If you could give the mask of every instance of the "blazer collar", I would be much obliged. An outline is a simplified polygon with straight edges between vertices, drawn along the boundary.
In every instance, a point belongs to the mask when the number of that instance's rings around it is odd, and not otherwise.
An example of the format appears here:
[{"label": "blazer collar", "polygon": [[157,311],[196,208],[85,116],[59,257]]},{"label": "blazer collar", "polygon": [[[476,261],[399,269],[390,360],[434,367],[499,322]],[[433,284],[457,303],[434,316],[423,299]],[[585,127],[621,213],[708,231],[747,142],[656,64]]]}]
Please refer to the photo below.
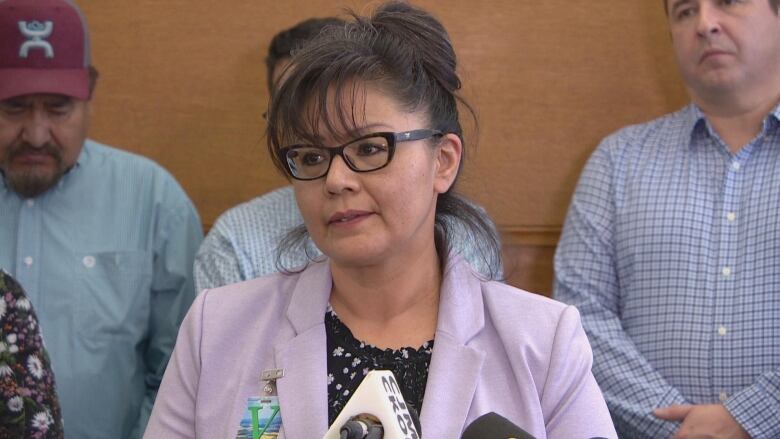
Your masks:
[{"label": "blazer collar", "polygon": [[[484,328],[484,317],[481,284],[469,265],[456,255],[451,255],[443,277],[436,334],[421,417],[424,437],[459,437],[466,422],[484,359],[484,352],[466,344]],[[285,376],[277,382],[285,438],[322,437],[327,430],[327,359],[324,317],[332,285],[329,262],[315,262],[302,272],[294,290],[286,313],[291,326],[291,334],[279,340],[275,348],[276,366],[285,370]]]},{"label": "blazer collar", "polygon": [[332,288],[332,277],[328,259],[317,262],[311,262],[304,271],[300,273],[300,277],[293,291],[286,315],[296,334],[303,334],[314,326],[323,325],[326,310]]},{"label": "blazer collar", "polygon": [[458,256],[451,255],[442,281],[438,319],[433,351],[421,416],[422,432],[423,437],[460,437],[467,419],[485,356],[484,352],[466,344],[484,328],[484,317],[481,284],[469,265]]},{"label": "blazer collar", "polygon": [[290,326],[282,329],[280,338],[275,347],[275,357],[276,367],[284,369],[285,376],[278,380],[277,387],[280,404],[284,435],[289,438],[318,438],[324,436],[328,428],[326,335],[324,325],[324,318],[331,289],[332,281],[328,261],[311,263],[301,274],[295,287],[286,313]]}]

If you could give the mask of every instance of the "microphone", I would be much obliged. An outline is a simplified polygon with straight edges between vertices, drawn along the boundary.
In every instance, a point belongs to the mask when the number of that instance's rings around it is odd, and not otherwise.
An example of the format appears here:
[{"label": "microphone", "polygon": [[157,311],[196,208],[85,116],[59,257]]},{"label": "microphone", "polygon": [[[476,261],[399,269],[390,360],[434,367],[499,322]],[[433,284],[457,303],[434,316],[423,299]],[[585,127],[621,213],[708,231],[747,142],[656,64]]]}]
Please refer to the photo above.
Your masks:
[{"label": "microphone", "polygon": [[413,410],[405,402],[393,373],[389,371],[379,371],[375,370],[368,373],[322,439],[420,439],[419,421],[413,417]]},{"label": "microphone", "polygon": [[384,432],[381,422],[375,417],[370,415],[365,414],[353,417],[340,428],[340,439],[382,439]]},{"label": "microphone", "polygon": [[461,439],[536,439],[532,435],[522,429],[504,417],[493,412],[490,412],[479,417],[470,424],[462,434]]}]

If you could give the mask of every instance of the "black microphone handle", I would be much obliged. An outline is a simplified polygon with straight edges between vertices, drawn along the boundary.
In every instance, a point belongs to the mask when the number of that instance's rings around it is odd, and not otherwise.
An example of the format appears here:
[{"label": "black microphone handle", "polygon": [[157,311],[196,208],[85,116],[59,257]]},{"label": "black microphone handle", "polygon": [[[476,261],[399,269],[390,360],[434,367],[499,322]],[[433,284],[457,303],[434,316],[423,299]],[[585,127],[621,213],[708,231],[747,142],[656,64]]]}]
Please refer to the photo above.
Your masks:
[{"label": "black microphone handle", "polygon": [[472,422],[463,432],[461,439],[505,439],[509,438],[524,439],[535,439],[533,436],[504,417],[494,412],[490,412],[479,417]]}]

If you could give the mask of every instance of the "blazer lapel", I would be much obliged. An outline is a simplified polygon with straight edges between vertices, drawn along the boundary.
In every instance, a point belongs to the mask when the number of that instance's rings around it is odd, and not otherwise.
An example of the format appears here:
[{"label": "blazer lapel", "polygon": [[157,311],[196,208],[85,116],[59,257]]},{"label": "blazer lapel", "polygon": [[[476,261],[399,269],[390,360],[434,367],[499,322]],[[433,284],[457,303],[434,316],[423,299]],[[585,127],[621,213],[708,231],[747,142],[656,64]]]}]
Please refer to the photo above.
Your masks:
[{"label": "blazer lapel", "polygon": [[485,356],[484,352],[466,345],[484,326],[484,317],[480,283],[470,272],[471,268],[457,256],[451,255],[442,283],[437,328],[421,416],[422,432],[423,437],[441,437],[453,438],[460,437],[469,412]]},{"label": "blazer lapel", "polygon": [[302,273],[299,281],[295,288],[287,311],[287,315],[290,326],[286,328],[275,348],[275,359],[277,367],[284,369],[284,377],[277,381],[277,390],[279,398],[284,437],[289,438],[321,438],[328,429],[327,408],[327,360],[324,318],[330,294],[332,282],[328,263],[314,263]]},{"label": "blazer lapel", "polygon": [[327,430],[327,387],[326,342],[324,324],[320,328],[316,327],[296,337],[277,352],[277,365],[284,369],[285,376],[278,380],[277,387],[284,434],[285,438],[321,438]]}]

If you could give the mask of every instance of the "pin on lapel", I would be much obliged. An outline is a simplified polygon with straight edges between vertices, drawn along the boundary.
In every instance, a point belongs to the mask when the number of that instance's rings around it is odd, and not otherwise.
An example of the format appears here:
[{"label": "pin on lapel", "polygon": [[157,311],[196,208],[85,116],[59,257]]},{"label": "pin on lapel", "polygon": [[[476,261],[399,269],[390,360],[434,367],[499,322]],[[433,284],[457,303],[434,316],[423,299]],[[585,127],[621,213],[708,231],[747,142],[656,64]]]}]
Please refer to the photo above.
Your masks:
[{"label": "pin on lapel", "polygon": [[263,389],[266,395],[274,395],[276,392],[276,381],[279,379],[284,377],[284,369],[270,369],[262,371],[261,375],[261,379],[265,384]]}]

